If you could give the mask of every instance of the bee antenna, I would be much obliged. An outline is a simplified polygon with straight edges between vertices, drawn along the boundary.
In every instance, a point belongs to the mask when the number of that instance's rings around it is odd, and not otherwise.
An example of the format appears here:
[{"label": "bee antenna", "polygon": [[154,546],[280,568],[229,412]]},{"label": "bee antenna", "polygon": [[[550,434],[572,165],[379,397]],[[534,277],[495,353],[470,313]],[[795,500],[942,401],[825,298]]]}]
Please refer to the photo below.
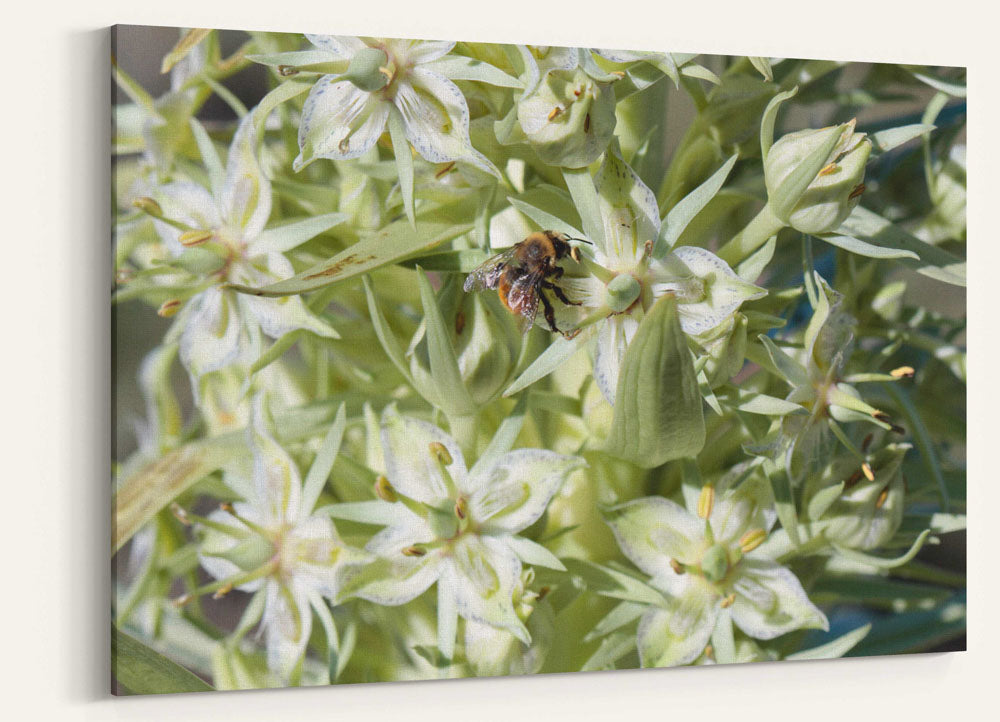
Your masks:
[{"label": "bee antenna", "polygon": [[583,242],[588,244],[593,246],[593,242],[589,241],[590,240],[580,238],[576,238],[567,236],[567,240]]}]

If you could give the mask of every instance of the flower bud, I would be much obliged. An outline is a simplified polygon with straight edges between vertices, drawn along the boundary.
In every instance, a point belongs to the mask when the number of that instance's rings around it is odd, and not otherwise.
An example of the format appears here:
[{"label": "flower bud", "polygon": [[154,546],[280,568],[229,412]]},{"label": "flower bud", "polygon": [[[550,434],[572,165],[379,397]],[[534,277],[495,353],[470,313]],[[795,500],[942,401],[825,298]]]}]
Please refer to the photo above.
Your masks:
[{"label": "flower bud", "polygon": [[354,53],[347,71],[342,75],[344,79],[348,80],[358,88],[365,91],[374,92],[386,86],[390,80],[390,75],[383,69],[389,60],[385,52],[379,48],[366,47]]},{"label": "flower bud", "polygon": [[765,179],[770,207],[781,221],[803,233],[820,234],[835,231],[856,206],[864,187],[863,183],[865,166],[872,148],[871,141],[862,133],[854,133],[855,120],[841,126],[841,135],[822,168],[805,190],[795,198],[783,197],[782,185],[810,155],[828,141],[830,129],[808,129],[785,135],[772,146],[764,163]]},{"label": "flower bud", "polygon": [[554,70],[548,73],[533,92],[518,102],[518,120],[532,147],[544,162],[551,165],[578,168],[589,165],[602,154],[612,136],[616,124],[614,92],[610,84],[595,81],[581,69],[573,70]]}]

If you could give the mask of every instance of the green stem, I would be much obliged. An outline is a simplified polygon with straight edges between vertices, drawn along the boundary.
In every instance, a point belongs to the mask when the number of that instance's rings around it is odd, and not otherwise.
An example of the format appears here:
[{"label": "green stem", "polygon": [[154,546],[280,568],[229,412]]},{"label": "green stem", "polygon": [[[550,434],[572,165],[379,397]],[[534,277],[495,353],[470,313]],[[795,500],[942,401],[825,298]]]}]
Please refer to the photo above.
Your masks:
[{"label": "green stem", "polygon": [[785,224],[775,216],[767,203],[756,216],[750,221],[748,225],[720,249],[717,255],[731,266],[735,265],[746,258],[784,228]]}]

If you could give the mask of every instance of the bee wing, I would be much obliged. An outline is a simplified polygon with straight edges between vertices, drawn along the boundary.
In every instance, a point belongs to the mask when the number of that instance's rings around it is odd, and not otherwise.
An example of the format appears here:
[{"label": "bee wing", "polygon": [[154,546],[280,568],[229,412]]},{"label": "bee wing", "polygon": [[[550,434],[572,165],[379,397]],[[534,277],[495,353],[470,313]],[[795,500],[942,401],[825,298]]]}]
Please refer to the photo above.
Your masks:
[{"label": "bee wing", "polygon": [[485,289],[496,289],[505,267],[514,261],[516,247],[512,247],[493,256],[469,273],[464,283],[463,288],[465,292],[477,291]]},{"label": "bee wing", "polygon": [[538,292],[538,286],[544,277],[542,272],[525,273],[515,280],[511,287],[507,297],[509,306],[519,309],[520,314],[528,321],[525,331],[531,328],[536,314],[539,301]]}]

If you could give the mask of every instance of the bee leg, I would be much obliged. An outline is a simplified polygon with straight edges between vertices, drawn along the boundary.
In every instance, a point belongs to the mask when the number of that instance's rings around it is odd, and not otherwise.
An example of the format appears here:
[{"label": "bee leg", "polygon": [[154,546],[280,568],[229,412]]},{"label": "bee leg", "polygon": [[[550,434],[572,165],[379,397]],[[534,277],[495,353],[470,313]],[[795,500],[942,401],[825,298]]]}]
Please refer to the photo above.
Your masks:
[{"label": "bee leg", "polygon": [[567,305],[577,306],[582,305],[582,302],[572,301],[567,297],[561,287],[550,282],[545,282],[543,286],[553,291],[558,299],[563,303]]},{"label": "bee leg", "polygon": [[543,292],[539,288],[538,296],[542,303],[544,308],[544,316],[551,330],[558,333],[562,333],[555,323],[554,309],[551,302]]}]

